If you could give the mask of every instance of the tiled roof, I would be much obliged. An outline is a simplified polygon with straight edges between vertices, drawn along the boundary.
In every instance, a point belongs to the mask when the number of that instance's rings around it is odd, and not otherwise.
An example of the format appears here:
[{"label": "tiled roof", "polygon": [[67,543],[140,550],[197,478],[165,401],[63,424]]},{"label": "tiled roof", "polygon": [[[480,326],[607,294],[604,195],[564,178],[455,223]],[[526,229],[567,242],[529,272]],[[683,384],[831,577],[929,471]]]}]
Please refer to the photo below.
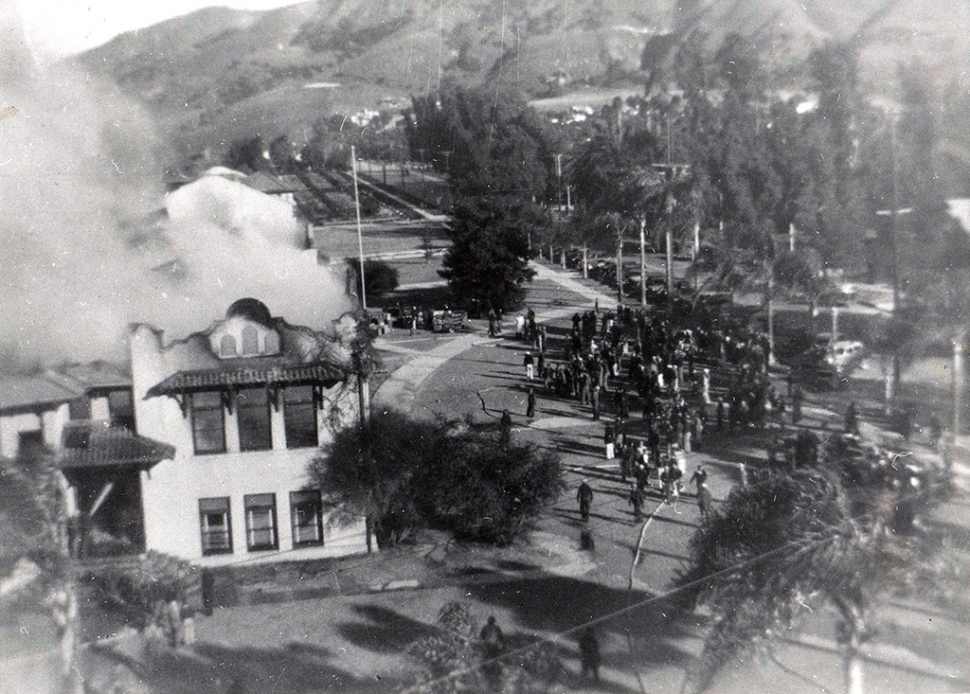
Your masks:
[{"label": "tiled roof", "polygon": [[44,374],[26,375],[6,375],[0,374],[0,413],[20,411],[47,410],[75,399],[84,394],[83,389],[74,389],[65,384],[56,383]]},{"label": "tiled roof", "polygon": [[274,360],[260,361],[256,363],[242,364],[238,361],[220,368],[177,372],[154,386],[147,392],[146,397],[175,394],[185,391],[216,389],[233,386],[250,385],[282,384],[313,381],[320,382],[344,380],[345,373],[339,368],[331,364],[322,363],[293,365]]},{"label": "tiled roof", "polygon": [[64,429],[62,436],[62,449],[58,456],[58,466],[65,470],[96,467],[132,465],[147,469],[164,459],[172,459],[175,454],[175,447],[133,433],[127,429],[118,427],[110,427],[104,422],[73,422]]}]

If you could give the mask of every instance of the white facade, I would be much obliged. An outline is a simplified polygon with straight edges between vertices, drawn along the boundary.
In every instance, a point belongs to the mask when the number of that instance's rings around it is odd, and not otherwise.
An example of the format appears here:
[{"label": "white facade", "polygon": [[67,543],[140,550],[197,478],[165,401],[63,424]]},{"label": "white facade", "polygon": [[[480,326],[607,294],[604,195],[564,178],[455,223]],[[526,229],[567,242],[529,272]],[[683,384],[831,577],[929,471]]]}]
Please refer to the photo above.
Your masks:
[{"label": "white facade", "polygon": [[18,413],[0,414],[0,457],[15,459],[19,453],[21,434],[40,431],[44,444],[53,450],[57,450],[60,446],[61,435],[65,424],[69,419],[69,407],[67,403],[51,405],[45,411],[38,413]]},{"label": "white facade", "polygon": [[[135,326],[130,334],[131,364],[135,413],[139,434],[175,446],[175,459],[162,461],[141,475],[146,547],[205,565],[336,556],[366,551],[365,522],[335,524],[324,513],[322,545],[295,546],[290,501],[292,493],[307,489],[306,465],[318,452],[317,446],[287,447],[285,385],[270,399],[268,441],[264,450],[241,451],[237,390],[277,388],[278,384],[248,382],[239,386],[196,386],[194,392],[148,393],[154,387],[178,373],[218,375],[222,358],[226,370],[277,362],[285,348],[272,326],[235,315],[217,323],[210,331],[164,346],[161,333],[146,325]],[[333,423],[345,424],[356,418],[357,398],[353,379],[325,388],[319,384],[314,409],[317,445],[331,439]],[[197,453],[193,425],[193,393],[221,394],[224,451]],[[247,495],[257,495],[264,503],[270,494],[274,495],[274,548],[253,548],[255,531],[246,521],[256,522],[246,508]],[[204,541],[208,521],[201,504],[227,502],[231,552],[227,547],[216,553]],[[313,332],[300,329],[297,340]],[[251,351],[242,354],[244,340]]]}]

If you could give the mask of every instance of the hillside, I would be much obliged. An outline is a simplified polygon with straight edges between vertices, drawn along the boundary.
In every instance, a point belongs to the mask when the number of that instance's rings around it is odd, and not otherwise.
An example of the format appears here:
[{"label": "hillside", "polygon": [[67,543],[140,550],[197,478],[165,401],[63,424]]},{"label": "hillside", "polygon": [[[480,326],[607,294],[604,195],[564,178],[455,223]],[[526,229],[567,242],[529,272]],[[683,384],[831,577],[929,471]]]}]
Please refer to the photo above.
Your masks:
[{"label": "hillside", "polygon": [[750,36],[781,66],[798,64],[811,49],[829,38],[846,38],[860,29],[864,80],[883,89],[891,85],[898,61],[918,57],[941,81],[964,71],[970,46],[967,11],[943,0],[590,0],[568,3],[557,0],[382,0],[321,0],[263,12],[209,8],[125,35],[73,59],[86,70],[102,72],[173,125],[185,148],[222,147],[222,142],[257,132],[267,138],[283,133],[294,134],[329,112],[351,112],[383,103],[401,103],[412,93],[424,93],[445,80],[472,83],[500,80],[502,85],[537,96],[548,94],[550,84],[566,89],[589,85],[636,85],[644,47],[651,38],[670,34],[672,41],[696,28],[717,41],[732,31]]}]

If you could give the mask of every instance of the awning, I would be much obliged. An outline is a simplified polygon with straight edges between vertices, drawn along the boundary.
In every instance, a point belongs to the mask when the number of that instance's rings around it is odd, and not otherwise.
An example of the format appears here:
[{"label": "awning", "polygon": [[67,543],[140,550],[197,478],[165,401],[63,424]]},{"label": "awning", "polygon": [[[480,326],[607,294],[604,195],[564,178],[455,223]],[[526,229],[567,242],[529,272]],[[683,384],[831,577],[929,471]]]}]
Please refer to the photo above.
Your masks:
[{"label": "awning", "polygon": [[275,385],[321,383],[335,383],[345,379],[345,372],[333,364],[318,363],[302,365],[257,365],[177,372],[148,390],[145,398],[163,395],[178,395],[185,392],[255,385]]},{"label": "awning", "polygon": [[138,435],[122,427],[110,427],[104,422],[85,422],[70,423],[66,426],[62,435],[62,447],[57,460],[59,468],[66,471],[71,470],[129,466],[147,470],[162,460],[174,458],[175,450],[173,446]]}]

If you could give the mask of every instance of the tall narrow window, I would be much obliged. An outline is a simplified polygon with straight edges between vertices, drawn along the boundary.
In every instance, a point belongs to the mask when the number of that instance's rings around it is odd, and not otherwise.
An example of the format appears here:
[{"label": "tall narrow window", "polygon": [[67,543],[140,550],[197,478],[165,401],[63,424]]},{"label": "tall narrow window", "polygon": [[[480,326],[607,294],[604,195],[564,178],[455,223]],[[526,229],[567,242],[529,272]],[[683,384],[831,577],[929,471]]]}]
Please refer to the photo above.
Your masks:
[{"label": "tall narrow window", "polygon": [[117,390],[109,392],[108,397],[109,420],[111,426],[125,428],[133,432],[135,431],[135,419],[133,401],[133,396],[131,390]]},{"label": "tall narrow window", "polygon": [[192,393],[192,420],[195,454],[223,453],[226,451],[223,407],[221,394],[217,392]]},{"label": "tall narrow window", "polygon": [[276,516],[275,494],[244,495],[244,502],[246,518],[247,542],[248,551],[272,550],[278,547]]},{"label": "tall narrow window", "polygon": [[246,451],[267,450],[272,448],[270,413],[268,394],[265,388],[242,389],[237,393],[236,403],[239,429],[240,451]]},{"label": "tall narrow window", "polygon": [[230,511],[230,502],[228,496],[218,498],[205,498],[199,500],[201,534],[203,555],[232,553],[232,545]]},{"label": "tall narrow window", "polygon": [[312,386],[290,386],[284,390],[284,418],[286,441],[286,448],[316,447],[318,443],[316,414]]},{"label": "tall narrow window", "polygon": [[290,493],[290,503],[293,543],[294,547],[302,546],[323,545],[322,519],[322,505],[320,492],[315,490],[305,490]]},{"label": "tall narrow window", "polygon": [[253,355],[259,353],[259,345],[258,332],[255,327],[248,325],[242,328],[242,355]]},{"label": "tall narrow window", "polygon": [[229,357],[236,356],[236,341],[234,336],[230,335],[224,335],[220,340],[220,356],[225,357]]}]

